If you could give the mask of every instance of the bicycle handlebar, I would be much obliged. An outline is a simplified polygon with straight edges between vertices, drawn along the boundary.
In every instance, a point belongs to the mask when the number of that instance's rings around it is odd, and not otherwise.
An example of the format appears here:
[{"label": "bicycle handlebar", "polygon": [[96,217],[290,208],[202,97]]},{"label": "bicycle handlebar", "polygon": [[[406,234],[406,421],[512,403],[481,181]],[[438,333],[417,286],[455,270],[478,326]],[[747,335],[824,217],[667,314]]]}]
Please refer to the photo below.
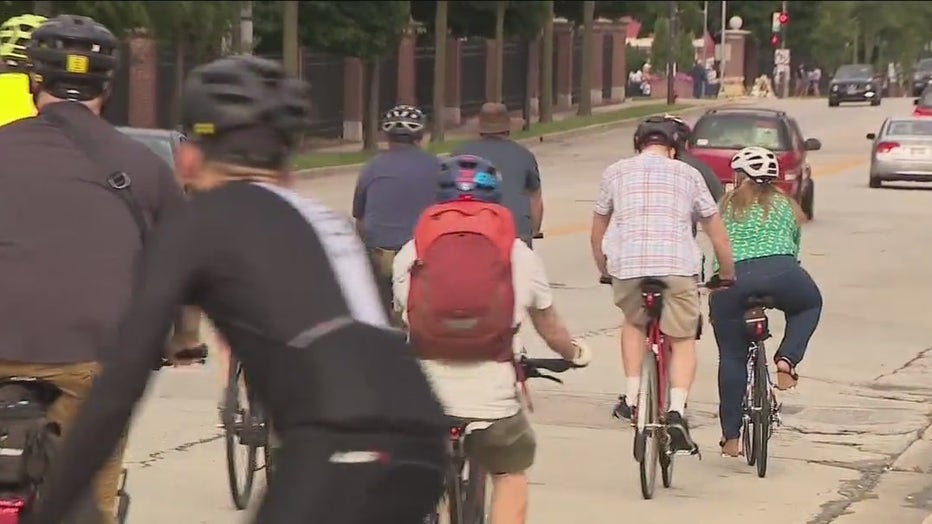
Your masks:
[{"label": "bicycle handlebar", "polygon": [[539,233],[535,233],[532,237],[532,239],[543,239],[544,237],[544,233],[542,232],[537,232]]},{"label": "bicycle handlebar", "polygon": [[611,285],[612,283],[612,278],[609,276],[600,276],[599,281],[600,284]]},{"label": "bicycle handlebar", "polygon": [[203,364],[206,362],[208,354],[208,349],[206,344],[201,344],[194,347],[181,350],[175,353],[172,359],[162,358],[160,368],[176,366],[175,362],[181,360],[185,361],[189,360],[196,364]]},{"label": "bicycle handlebar", "polygon": [[560,373],[580,367],[574,364],[570,361],[559,358],[529,358],[523,355],[518,359],[518,364],[521,368],[525,378],[541,378],[563,384],[562,380],[554,376],[540,372],[546,370],[555,373]]}]

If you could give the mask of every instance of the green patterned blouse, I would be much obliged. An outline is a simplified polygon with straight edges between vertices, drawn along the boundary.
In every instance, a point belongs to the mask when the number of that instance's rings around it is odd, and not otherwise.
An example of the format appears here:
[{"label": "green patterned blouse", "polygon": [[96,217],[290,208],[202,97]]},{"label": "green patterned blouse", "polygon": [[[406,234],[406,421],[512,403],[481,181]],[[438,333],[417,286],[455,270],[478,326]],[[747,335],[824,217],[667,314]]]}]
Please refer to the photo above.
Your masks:
[{"label": "green patterned blouse", "polygon": [[[771,202],[771,208],[765,219],[763,206],[755,204],[748,208],[742,220],[738,221],[727,209],[722,214],[731,245],[735,262],[751,259],[779,255],[791,255],[798,258],[800,244],[801,230],[796,218],[791,203],[785,198],[775,197]],[[713,265],[716,272],[719,268],[717,259]]]}]

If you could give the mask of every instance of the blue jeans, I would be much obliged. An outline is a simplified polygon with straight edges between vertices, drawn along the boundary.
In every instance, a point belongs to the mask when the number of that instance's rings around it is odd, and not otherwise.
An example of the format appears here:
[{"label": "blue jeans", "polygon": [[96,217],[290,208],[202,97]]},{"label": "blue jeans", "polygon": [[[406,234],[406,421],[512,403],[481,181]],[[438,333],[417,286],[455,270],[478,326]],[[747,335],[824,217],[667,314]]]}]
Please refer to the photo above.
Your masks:
[{"label": "blue jeans", "polygon": [[719,350],[719,387],[720,403],[719,414],[724,439],[732,439],[740,437],[743,395],[746,387],[748,342],[743,318],[746,299],[755,293],[766,294],[772,297],[775,308],[785,313],[785,335],[773,359],[785,358],[795,366],[802,361],[809,341],[818,324],[822,308],[822,295],[811,277],[792,256],[772,256],[742,261],[736,263],[736,281],[733,287],[712,293],[710,297],[710,319]]}]

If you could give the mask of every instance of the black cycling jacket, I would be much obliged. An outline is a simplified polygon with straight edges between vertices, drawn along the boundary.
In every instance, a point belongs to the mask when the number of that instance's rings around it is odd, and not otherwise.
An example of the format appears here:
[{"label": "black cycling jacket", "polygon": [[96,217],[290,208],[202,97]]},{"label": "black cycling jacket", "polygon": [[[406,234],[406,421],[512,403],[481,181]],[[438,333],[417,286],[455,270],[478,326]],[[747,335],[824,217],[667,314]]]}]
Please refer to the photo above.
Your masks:
[{"label": "black cycling jacket", "polygon": [[166,334],[177,306],[186,302],[202,308],[228,342],[234,354],[242,361],[252,389],[265,405],[284,439],[297,426],[322,426],[339,431],[380,431],[429,435],[446,431],[446,419],[402,333],[390,328],[373,279],[371,264],[349,221],[324,207],[281,187],[248,182],[234,182],[196,197],[175,216],[170,217],[154,231],[144,255],[140,287],[120,328],[117,345],[66,439],[47,482],[40,491],[40,503],[27,523],[59,523],[118,441],[146,387],[150,370],[161,358]]},{"label": "black cycling jacket", "polygon": [[714,172],[710,167],[686,150],[681,148],[677,148],[676,159],[686,163],[700,172],[715,202],[720,202],[725,194],[725,190],[723,185]]}]

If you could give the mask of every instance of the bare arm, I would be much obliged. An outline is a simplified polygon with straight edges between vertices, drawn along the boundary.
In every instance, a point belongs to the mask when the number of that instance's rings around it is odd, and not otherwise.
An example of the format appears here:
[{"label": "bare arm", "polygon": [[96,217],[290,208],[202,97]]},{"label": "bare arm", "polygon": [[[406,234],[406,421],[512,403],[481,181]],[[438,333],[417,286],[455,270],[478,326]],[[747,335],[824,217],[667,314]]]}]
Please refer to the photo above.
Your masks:
[{"label": "bare arm", "polygon": [[572,360],[576,359],[578,355],[578,351],[567,328],[553,306],[543,309],[530,309],[528,312],[535,329],[548,346],[566,360]]},{"label": "bare arm", "polygon": [[716,213],[712,215],[701,219],[702,226],[704,231],[710,240],[716,257],[720,265],[719,276],[721,279],[728,280],[734,279],[735,273],[735,263],[731,247],[726,228],[720,214]]},{"label": "bare arm", "polygon": [[593,219],[590,238],[591,249],[594,262],[602,277],[607,275],[606,258],[602,248],[602,242],[610,221],[610,216],[606,215],[602,215],[597,212],[593,214]]}]

